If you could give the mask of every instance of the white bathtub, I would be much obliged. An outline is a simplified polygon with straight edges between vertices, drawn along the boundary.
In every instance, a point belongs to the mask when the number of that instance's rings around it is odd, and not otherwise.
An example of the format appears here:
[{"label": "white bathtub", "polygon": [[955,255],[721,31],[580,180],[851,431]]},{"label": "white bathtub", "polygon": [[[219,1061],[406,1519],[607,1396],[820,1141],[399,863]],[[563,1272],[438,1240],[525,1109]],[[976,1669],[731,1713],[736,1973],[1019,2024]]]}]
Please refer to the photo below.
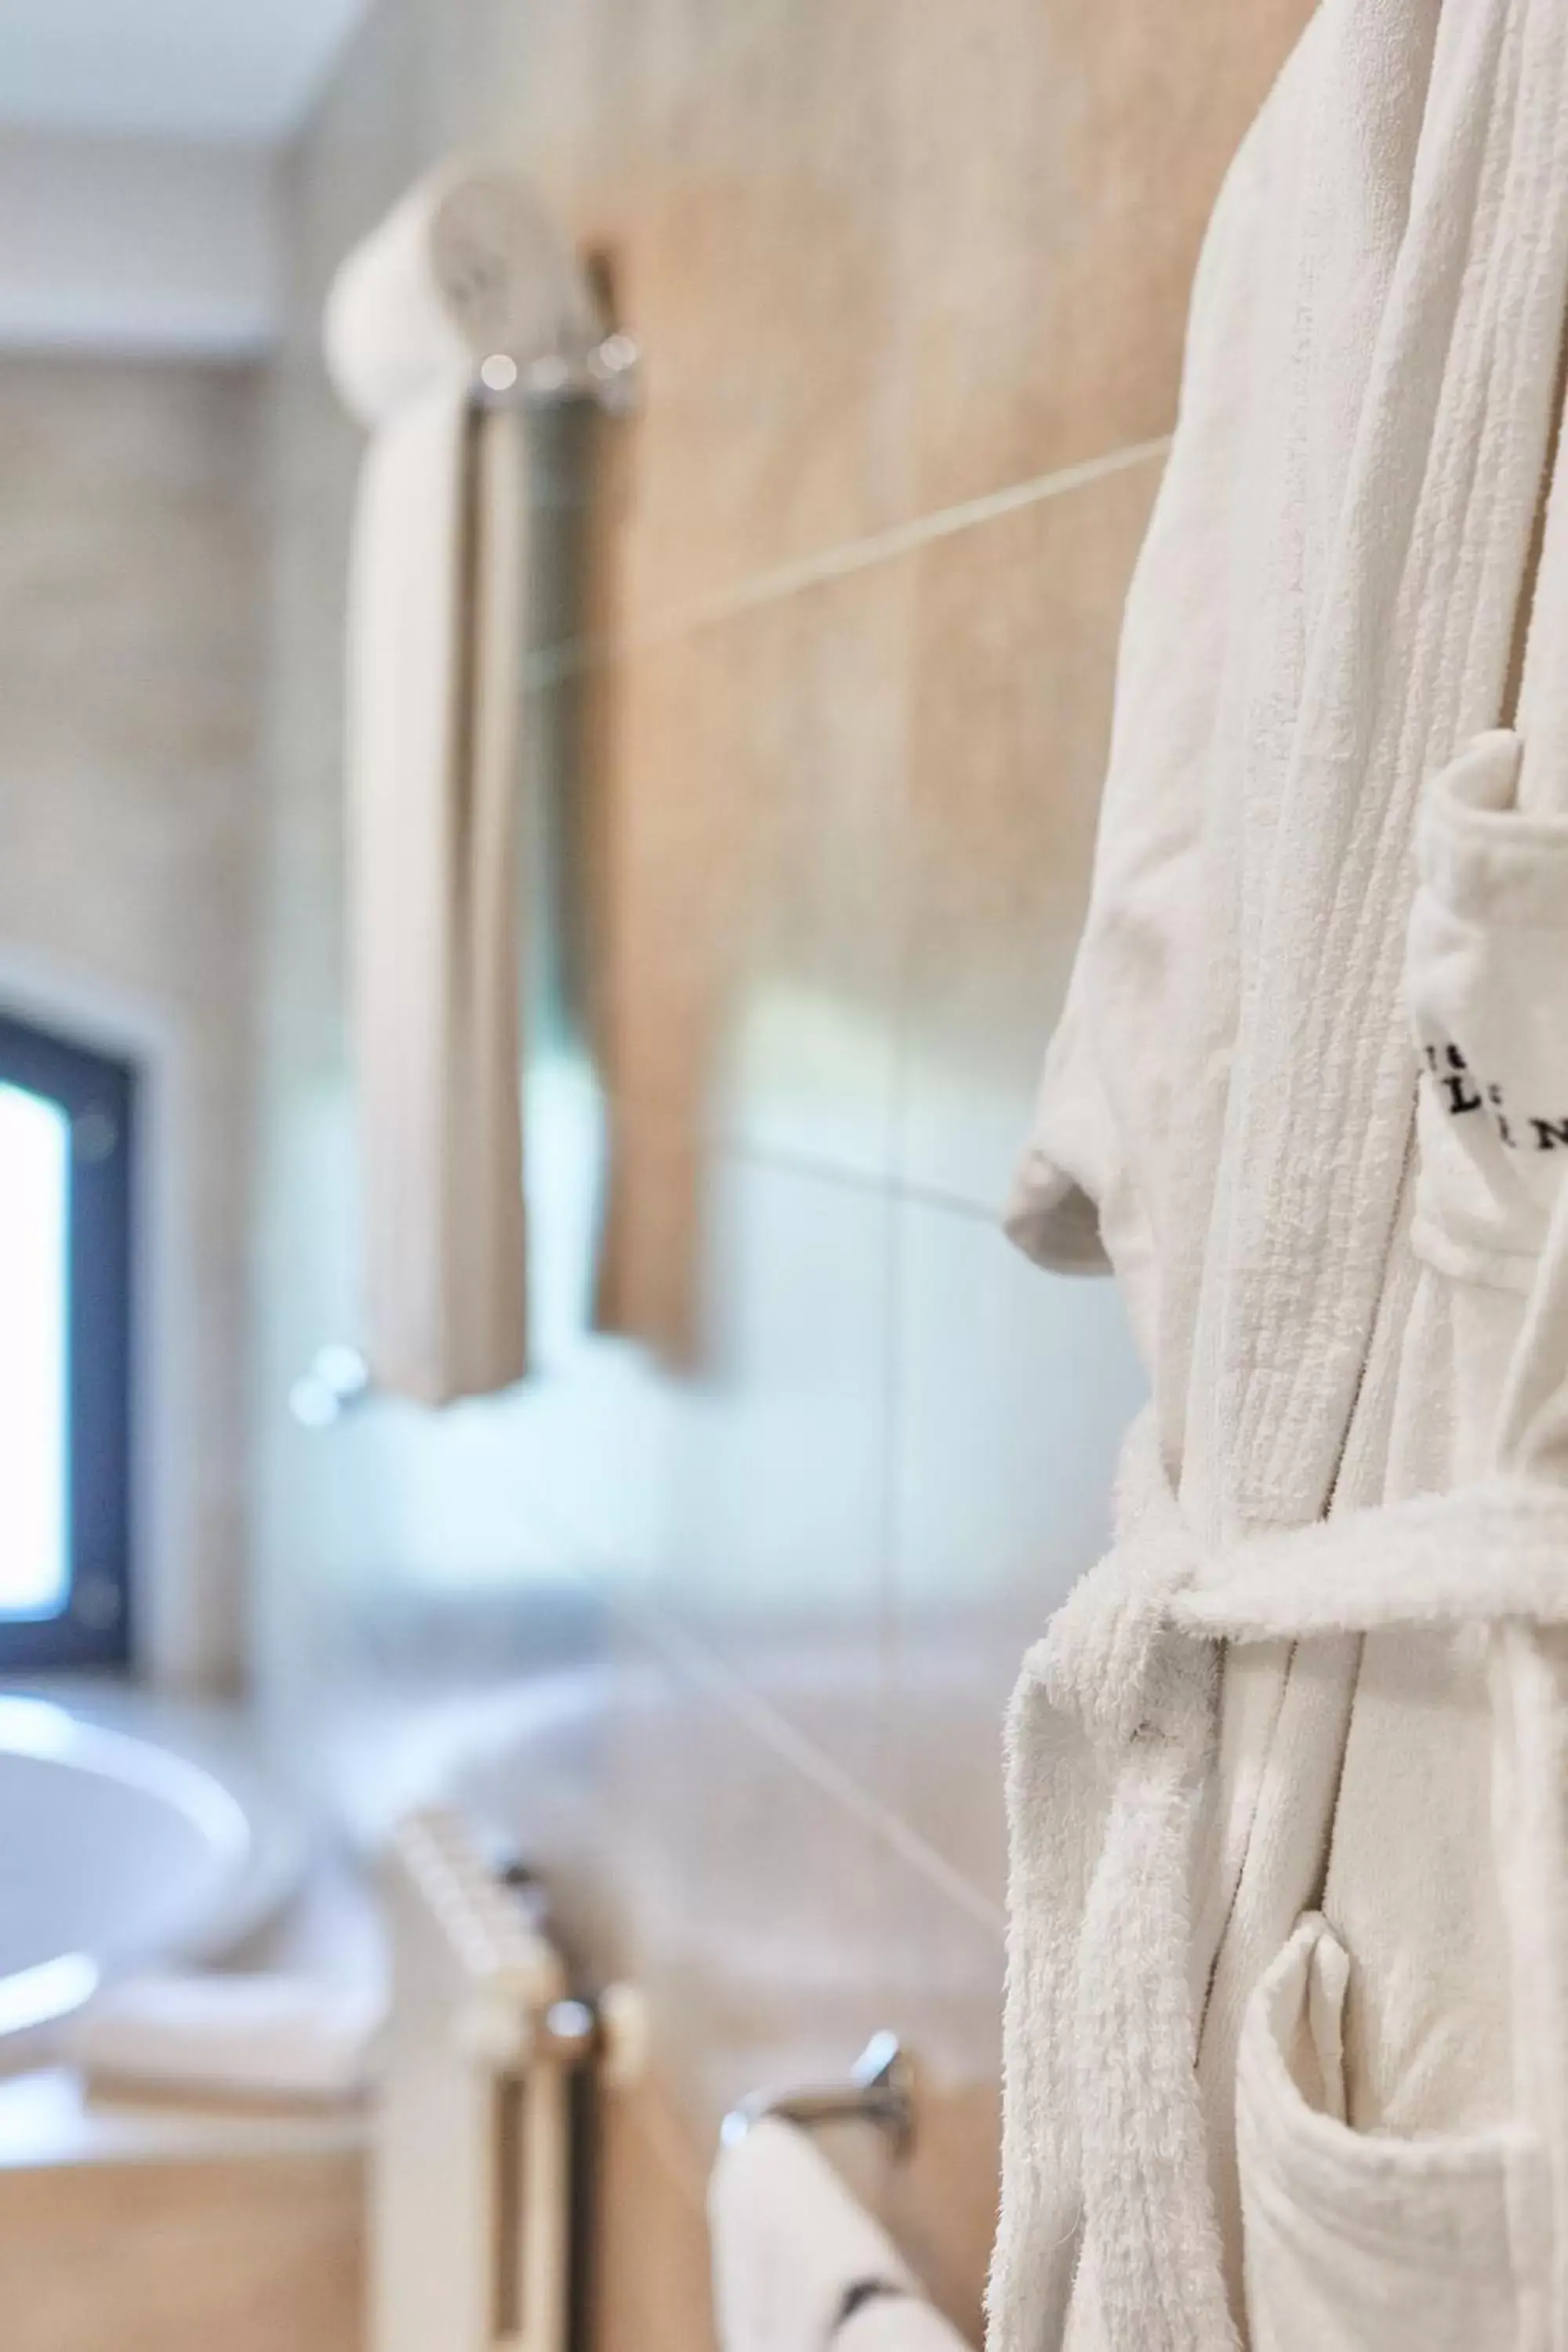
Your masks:
[{"label": "white bathtub", "polygon": [[218,1718],[132,1694],[96,1693],[59,1697],[0,1694],[0,2072],[29,2054],[42,2032],[87,2000],[105,1975],[135,1967],[216,1958],[259,1927],[287,1896],[300,1874],[304,1848],[298,1829],[244,1757],[241,1742]]}]

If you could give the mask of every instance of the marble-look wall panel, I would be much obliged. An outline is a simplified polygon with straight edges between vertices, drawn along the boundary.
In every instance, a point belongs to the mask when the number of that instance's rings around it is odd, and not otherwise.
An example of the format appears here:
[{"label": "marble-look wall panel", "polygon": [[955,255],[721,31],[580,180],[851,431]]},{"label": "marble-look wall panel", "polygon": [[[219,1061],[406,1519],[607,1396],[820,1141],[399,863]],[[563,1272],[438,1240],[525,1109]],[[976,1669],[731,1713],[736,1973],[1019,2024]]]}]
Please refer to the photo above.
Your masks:
[{"label": "marble-look wall panel", "polygon": [[[1061,992],[1087,887],[1121,602],[1175,409],[1182,312],[1205,206],[1306,6],[1289,0],[1244,14],[1205,0],[1175,37],[1146,1],[985,0],[964,9],[822,0],[382,0],[293,162],[289,192],[294,288],[273,413],[276,540],[264,1233],[269,1291],[258,1381],[263,1682],[291,1748],[367,1835],[407,1796],[456,1792],[542,1864],[587,1976],[633,1975],[651,2001],[650,2077],[610,2122],[598,2212],[600,2345],[705,2342],[701,2186],[723,2106],[752,2084],[840,2072],[875,2026],[905,2032],[921,2061],[921,2133],[904,2170],[836,2148],[972,2336],[994,2213],[1002,1956],[999,1725],[1019,1654],[1103,1538],[1116,1444],[1141,1383],[1111,1293],[1046,1281],[1007,1253],[990,1224]],[[643,413],[600,434],[584,473],[585,593],[542,581],[531,668],[531,840],[552,878],[534,889],[528,1073],[535,1374],[514,1395],[433,1418],[383,1402],[319,1438],[289,1428],[282,1396],[310,1346],[353,1331],[353,1168],[341,982],[338,644],[355,448],[315,356],[319,303],[337,258],[419,168],[459,143],[510,155],[542,181],[647,351]],[[540,482],[561,500],[563,444],[540,438]]]},{"label": "marble-look wall panel", "polygon": [[1059,1011],[1088,888],[1101,776],[1108,749],[1115,650],[1122,604],[1162,467],[1158,453],[936,542],[918,557],[910,654],[908,909],[900,1006],[902,1065],[895,1170],[904,1182],[995,1213],[1004,1199],[1037,1088],[1042,1044]]},{"label": "marble-look wall panel", "polygon": [[997,1207],[1030,1114],[1042,1045],[1059,1005],[1088,886],[1121,604],[1162,469],[1158,447],[842,577],[816,579],[658,646],[597,664],[582,691],[597,714],[589,789],[600,807],[597,930],[605,1080],[624,1108],[707,1140]]},{"label": "marble-look wall panel", "polygon": [[[1171,425],[1188,284],[1205,218],[1241,128],[1263,97],[1306,14],[1300,0],[1268,0],[1239,33],[1223,0],[1184,10],[1179,40],[1154,0],[1003,0],[912,9],[896,0],[599,1],[585,9],[550,0],[488,53],[517,74],[526,151],[584,239],[608,262],[622,319],[643,336],[661,390],[639,429],[621,557],[623,616],[633,630],[658,629],[746,591],[758,576],[952,505],[1164,433]],[[496,142],[518,138],[492,84],[485,114]]]},{"label": "marble-look wall panel", "polygon": [[1225,0],[1192,0],[1177,19],[1154,0],[970,0],[970,5],[902,10],[887,68],[900,89],[903,362],[919,389],[910,486],[921,510],[935,509],[1159,436],[1170,428],[1190,278],[1206,218],[1242,128],[1258,107],[1309,12],[1300,0],[1263,0],[1240,22]]},{"label": "marble-look wall panel", "polygon": [[309,2352],[358,2352],[362,2342],[364,2172],[361,2151],[287,2151],[244,2158],[222,2154],[7,2166],[0,2174],[0,2287],[6,2313],[5,2340],[12,2352],[99,2352],[108,2341],[128,2352],[268,2352],[284,2344]]},{"label": "marble-look wall panel", "polygon": [[912,1199],[900,1205],[895,1249],[901,1385],[894,1481],[892,1763],[899,1811],[978,1893],[1000,1909],[1005,1886],[1001,1736],[1004,1713],[1022,1656],[1074,1580],[1106,1549],[1118,1438],[1145,1393],[1120,1304],[1110,1285],[1093,1278],[1046,1276],[1017,1256],[988,1218]]},{"label": "marble-look wall panel", "polygon": [[589,2259],[592,2287],[591,2340],[598,2352],[715,2352],[702,2184],[678,2131],[662,2118],[648,2119],[654,2101],[646,2090],[606,2103],[597,2153],[601,2210],[637,2217],[636,2229],[609,2231],[593,2242]]},{"label": "marble-look wall panel", "polygon": [[[253,493],[258,457],[257,384],[248,372],[170,363],[12,356],[0,359],[0,982],[40,1018],[83,1019],[161,1053],[181,1095],[151,1190],[176,1196],[177,1295],[157,1334],[169,1351],[154,1436],[187,1551],[178,1597],[155,1590],[149,1619],[177,1606],[181,1622],[155,1641],[156,1663],[194,1680],[222,1681],[238,1671],[246,1535],[247,1246],[255,1003],[256,869],[264,832],[255,751],[259,571]],[[173,1557],[139,1563],[151,1586],[174,1575]],[[144,1238],[156,1204],[142,1199]]]},{"label": "marble-look wall panel", "polygon": [[869,1789],[884,1786],[886,1750],[888,1459],[892,1438],[893,1369],[889,1357],[892,1219],[880,1192],[745,1154],[709,1158],[703,1196],[698,1343],[678,1374],[681,1400],[670,1423],[661,1534],[643,1593]]},{"label": "marble-look wall panel", "polygon": [[592,786],[602,803],[601,972],[606,1078],[620,1104],[690,1129],[696,1138],[811,1160],[884,1181],[892,1172],[910,754],[910,566],[890,562],[762,604],[672,642],[605,665],[586,689],[607,711],[593,736],[604,757]]}]

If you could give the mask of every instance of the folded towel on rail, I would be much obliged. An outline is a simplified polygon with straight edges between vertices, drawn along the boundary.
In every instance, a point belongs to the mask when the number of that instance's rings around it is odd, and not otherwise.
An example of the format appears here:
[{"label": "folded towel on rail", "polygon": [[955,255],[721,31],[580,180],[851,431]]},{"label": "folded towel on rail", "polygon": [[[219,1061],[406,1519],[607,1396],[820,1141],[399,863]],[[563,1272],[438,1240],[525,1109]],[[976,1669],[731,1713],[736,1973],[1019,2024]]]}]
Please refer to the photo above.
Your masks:
[{"label": "folded towel on rail", "polygon": [[919,2282],[886,2231],[861,2206],[839,2175],[803,2131],[777,2118],[763,2117],[721,2151],[709,2189],[716,2316],[722,2352],[963,2352],[962,2341],[925,2298]]},{"label": "folded towel on rail", "polygon": [[861,2297],[827,2338],[833,2352],[968,2352],[968,2347],[942,2315],[924,2297],[888,2290]]}]

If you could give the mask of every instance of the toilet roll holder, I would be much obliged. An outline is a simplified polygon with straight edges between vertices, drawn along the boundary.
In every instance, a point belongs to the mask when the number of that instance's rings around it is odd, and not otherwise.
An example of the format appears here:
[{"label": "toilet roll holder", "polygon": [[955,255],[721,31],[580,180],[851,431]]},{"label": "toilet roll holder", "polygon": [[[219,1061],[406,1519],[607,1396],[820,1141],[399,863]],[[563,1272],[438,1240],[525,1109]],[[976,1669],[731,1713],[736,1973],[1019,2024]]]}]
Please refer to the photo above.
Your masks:
[{"label": "toilet roll holder", "polygon": [[847,2084],[773,2094],[758,2092],[748,2095],[725,2116],[720,2131],[723,2146],[735,2147],[759,2121],[771,2116],[805,2129],[848,2121],[866,2121],[886,2135],[896,2157],[907,2156],[912,2143],[914,2126],[914,2068],[895,2032],[883,2029],[873,2035],[851,2069]]}]

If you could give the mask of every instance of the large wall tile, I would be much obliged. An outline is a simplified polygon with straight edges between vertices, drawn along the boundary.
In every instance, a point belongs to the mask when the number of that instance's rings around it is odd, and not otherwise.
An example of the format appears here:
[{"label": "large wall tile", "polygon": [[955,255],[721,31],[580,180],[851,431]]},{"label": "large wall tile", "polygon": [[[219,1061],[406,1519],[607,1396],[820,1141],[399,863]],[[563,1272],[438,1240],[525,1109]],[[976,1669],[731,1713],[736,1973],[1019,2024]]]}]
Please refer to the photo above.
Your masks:
[{"label": "large wall tile", "polygon": [[648,1616],[627,1627],[618,1650],[616,1705],[606,1722],[603,1787],[613,1863],[612,1900],[619,1920],[608,1948],[633,1968],[650,2001],[653,2068],[670,2086],[672,2110],[692,2159],[704,2172],[714,2156],[721,2116],[749,2090],[840,2078],[883,2014],[896,1983],[888,1933],[900,1864],[871,1811],[847,1809],[831,1787],[800,1769],[797,1750],[776,1738],[744,1685]]},{"label": "large wall tile", "polygon": [[618,553],[620,619],[636,634],[704,609],[762,573],[946,506],[1167,431],[1173,419],[1188,287],[1205,218],[1227,162],[1309,10],[1305,0],[1270,0],[1239,29],[1219,0],[1188,12],[1178,41],[1150,0],[1096,9],[1074,0],[986,0],[964,9],[816,0],[678,0],[654,10],[623,0],[542,12],[521,70],[536,93],[531,147],[581,236],[608,260],[620,315],[643,338],[649,369]]},{"label": "large wall tile", "polygon": [[670,2126],[654,2109],[658,2092],[643,2086],[604,2101],[600,2127],[592,2248],[594,2291],[590,2343],[594,2352],[713,2352],[707,2229],[700,2187],[669,2148]]},{"label": "large wall tile", "polygon": [[587,780],[603,866],[596,929],[604,962],[604,1033],[612,1089],[619,1101],[710,1136],[878,1176],[889,1169],[896,1050],[894,1025],[903,914],[909,572],[895,564],[775,601],[611,667],[593,686],[601,711],[585,731],[597,765]]},{"label": "large wall tile", "polygon": [[1157,457],[832,583],[812,587],[611,667],[595,685],[600,891],[602,1025],[613,1092],[637,1110],[755,1149],[949,1192],[987,1205],[998,1202],[1026,1127],[1040,1060],[1081,924],[1105,754],[1121,606],[1160,472]]},{"label": "large wall tile", "polygon": [[1047,1276],[1026,1262],[986,1221],[912,1202],[900,1208],[897,1253],[900,1372],[896,1487],[895,1575],[898,1681],[893,1717],[900,1811],[979,1892],[999,1905],[1005,1882],[1001,1753],[1002,1717],[1024,1653],[1075,1578],[1104,1550],[1119,1436],[1142,1400],[1143,1386],[1114,1286],[1101,1280]]},{"label": "large wall tile", "polygon": [[912,667],[910,869],[905,986],[900,1173],[906,1181],[995,1208],[1025,1135],[1045,1045],[1060,1003],[1084,911],[1108,740],[1116,648],[1126,588],[1160,475],[1155,458],[934,543],[919,557]]},{"label": "large wall tile", "polygon": [[[756,573],[882,528],[910,512],[910,383],[898,364],[903,294],[896,267],[900,181],[895,91],[887,64],[900,14],[890,1],[686,0],[655,10],[597,0],[598,59],[620,139],[568,193],[583,229],[607,255],[620,313],[645,343],[647,404],[634,427],[630,495],[619,555],[623,624],[635,634],[702,609]],[[616,63],[605,55],[615,37],[626,46]]]},{"label": "large wall tile", "polygon": [[0,2173],[0,2282],[9,2352],[98,2352],[109,2343],[124,2352],[273,2352],[282,2345],[310,2352],[356,2352],[363,2336],[363,2161],[357,2151],[16,2167]]},{"label": "large wall tile", "polygon": [[889,67],[900,91],[903,296],[899,360],[916,385],[916,451],[910,485],[924,511],[1167,432],[1173,421],[1188,289],[1205,224],[1227,163],[1310,9],[1307,0],[1266,0],[1241,22],[1224,0],[1195,0],[1175,23],[1156,0],[971,0],[971,5],[905,9]]},{"label": "large wall tile", "polygon": [[707,1164],[700,1343],[676,1402],[660,1562],[650,1589],[658,1605],[863,1782],[875,1783],[882,1769],[886,1614],[886,1471],[889,1441],[889,1204],[877,1191],[724,1154]]}]

